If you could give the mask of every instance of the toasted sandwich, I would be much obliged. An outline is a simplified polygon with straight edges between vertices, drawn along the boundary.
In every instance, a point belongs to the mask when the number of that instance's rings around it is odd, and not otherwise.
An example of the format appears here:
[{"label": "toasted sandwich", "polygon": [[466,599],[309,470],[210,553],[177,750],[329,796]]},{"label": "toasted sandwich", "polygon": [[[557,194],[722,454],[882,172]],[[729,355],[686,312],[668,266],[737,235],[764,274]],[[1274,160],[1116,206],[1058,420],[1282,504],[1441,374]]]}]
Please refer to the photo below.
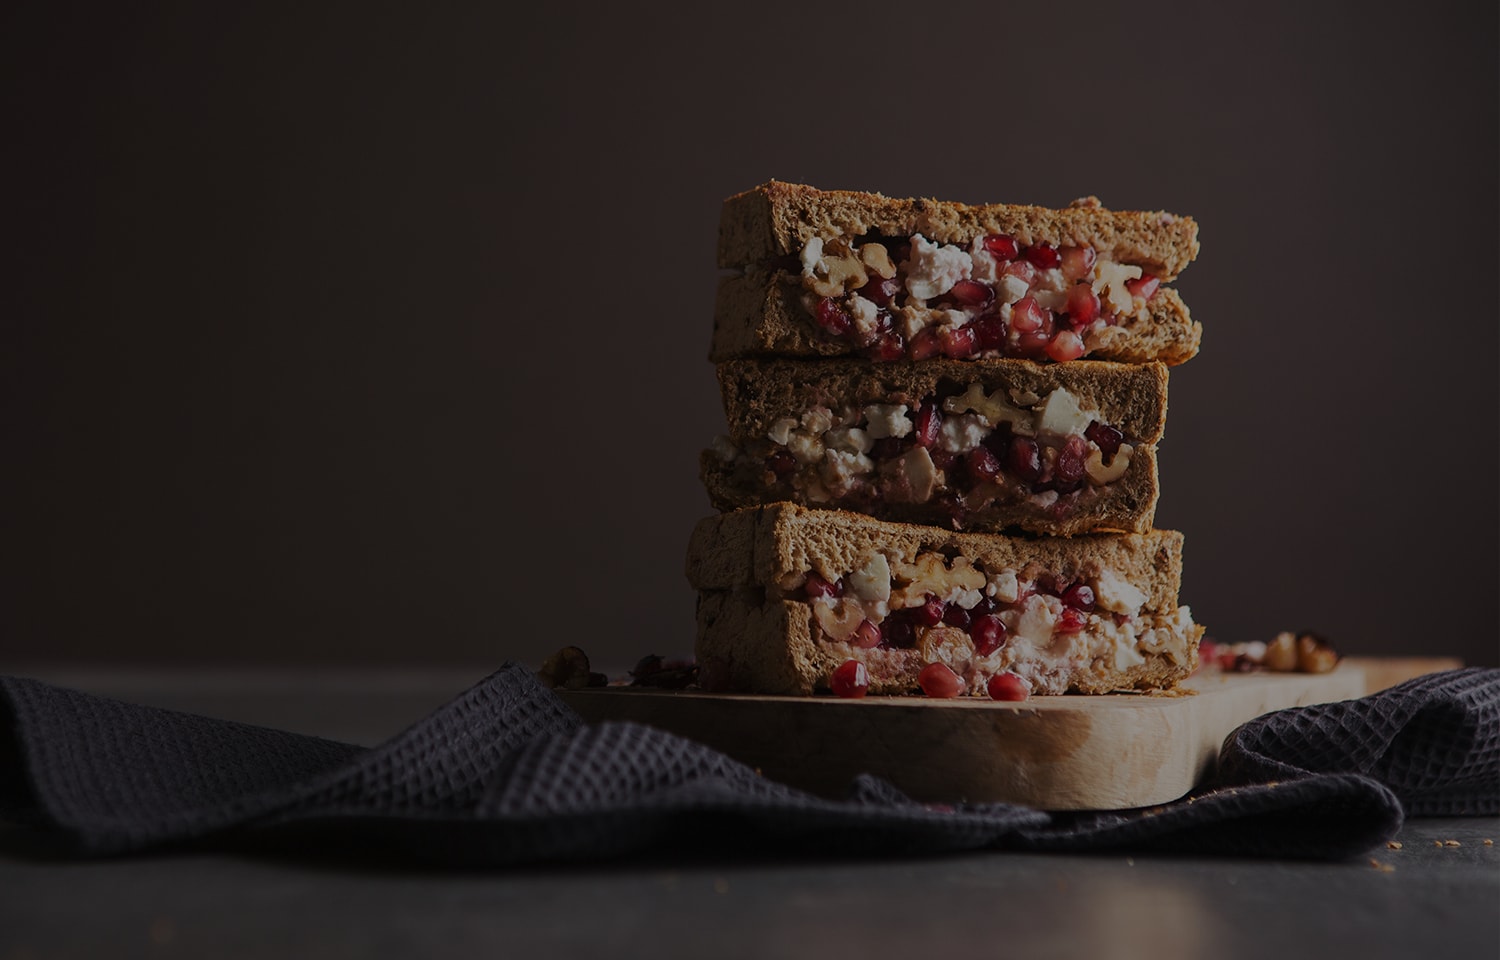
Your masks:
[{"label": "toasted sandwich", "polygon": [[1158,494],[1155,448],[1165,425],[1167,370],[1161,363],[1133,365],[1086,361],[1047,365],[1021,360],[892,362],[833,360],[740,360],[719,364],[718,372],[729,429],[700,458],[701,474],[715,509],[725,510],[780,501],[859,512],[887,520],[992,532],[1015,530],[1061,536],[1100,531],[1145,532],[1151,528]]},{"label": "toasted sandwich", "polygon": [[1061,209],[999,204],[973,205],[845,191],[821,191],[807,186],[771,182],[726,200],[720,222],[718,266],[735,272],[720,280],[710,358],[716,362],[748,356],[862,356],[873,360],[1011,358],[1058,362],[1087,358],[1127,362],[1181,363],[1197,353],[1202,331],[1170,284],[1198,253],[1197,224],[1190,218],[1163,212],[1106,211],[1092,196]]},{"label": "toasted sandwich", "polygon": [[913,694],[1021,699],[1030,694],[1095,693],[1170,688],[1193,672],[1202,631],[1179,601],[1182,537],[1177,532],[1028,539],[884,522],[842,511],[812,510],[781,503],[706,518],[693,531],[687,557],[687,575],[698,596],[696,653],[701,674],[722,690],[776,694]]}]

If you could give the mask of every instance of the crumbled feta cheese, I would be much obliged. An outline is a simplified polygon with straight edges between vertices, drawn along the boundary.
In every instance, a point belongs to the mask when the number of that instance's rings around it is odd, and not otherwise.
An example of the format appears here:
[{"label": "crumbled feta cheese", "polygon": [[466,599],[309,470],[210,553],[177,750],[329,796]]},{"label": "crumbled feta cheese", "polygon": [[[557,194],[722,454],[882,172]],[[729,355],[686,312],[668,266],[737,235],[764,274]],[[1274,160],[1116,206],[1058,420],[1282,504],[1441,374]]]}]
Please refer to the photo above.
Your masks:
[{"label": "crumbled feta cheese", "polygon": [[1005,275],[999,279],[996,288],[998,299],[1004,304],[1013,304],[1026,296],[1029,288],[1025,280],[1012,275]]},{"label": "crumbled feta cheese", "polygon": [[774,422],[767,434],[768,438],[774,443],[784,446],[788,444],[791,431],[795,430],[798,426],[798,421],[791,418],[782,418]]},{"label": "crumbled feta cheese", "polygon": [[1146,595],[1132,584],[1117,575],[1113,570],[1106,568],[1101,571],[1096,579],[1094,589],[1098,606],[1110,612],[1132,617],[1137,616],[1147,599]]},{"label": "crumbled feta cheese", "polygon": [[852,427],[839,427],[826,432],[823,438],[826,448],[850,453],[863,454],[869,453],[873,446],[873,441],[866,431]]},{"label": "crumbled feta cheese", "polygon": [[997,281],[1003,268],[984,244],[985,236],[981,234],[972,241],[969,250],[972,266],[970,278],[977,281],[992,283]]},{"label": "crumbled feta cheese", "polygon": [[823,481],[831,490],[840,495],[847,493],[851,485],[859,476],[871,472],[874,468],[873,460],[860,453],[829,449],[825,453],[821,474]]},{"label": "crumbled feta cheese", "polygon": [[965,589],[961,585],[956,587],[943,599],[947,603],[953,603],[966,610],[972,610],[980,601],[984,595],[980,589]]},{"label": "crumbled feta cheese", "polygon": [[807,277],[814,276],[817,265],[822,258],[823,250],[823,242],[821,238],[813,237],[807,241],[801,252],[802,274]]},{"label": "crumbled feta cheese", "polygon": [[1014,571],[1004,571],[997,574],[991,574],[985,591],[996,600],[1002,603],[1013,603],[1019,595],[1019,584]]},{"label": "crumbled feta cheese", "polygon": [[1060,268],[1055,267],[1039,271],[1035,285],[1036,288],[1042,291],[1057,292],[1065,291],[1069,285]]},{"label": "crumbled feta cheese", "polygon": [[791,433],[786,444],[788,450],[799,463],[804,464],[813,463],[821,460],[825,452],[820,436],[801,430]]},{"label": "crumbled feta cheese", "polygon": [[855,329],[867,338],[873,337],[877,327],[878,313],[879,309],[875,303],[857,294],[850,298],[848,305]]},{"label": "crumbled feta cheese", "polygon": [[888,561],[884,555],[877,553],[860,568],[849,575],[847,582],[854,595],[865,601],[888,602],[890,597],[892,575]]},{"label": "crumbled feta cheese", "polygon": [[972,262],[968,253],[961,248],[951,245],[939,246],[918,233],[911,236],[911,251],[903,266],[906,276],[905,285],[911,296],[923,300],[928,300],[948,292],[960,280],[968,278],[972,271]]},{"label": "crumbled feta cheese", "polygon": [[949,417],[944,420],[939,432],[939,444],[942,449],[954,453],[964,453],[976,447],[991,430],[984,419],[974,414],[965,414],[955,417]]},{"label": "crumbled feta cheese", "polygon": [[1081,410],[1076,398],[1066,389],[1058,388],[1051,392],[1036,410],[1037,419],[1036,428],[1039,433],[1062,437],[1073,435],[1081,435],[1098,416],[1095,412]]},{"label": "crumbled feta cheese", "polygon": [[1068,296],[1066,292],[1058,291],[1048,291],[1042,290],[1034,293],[1034,298],[1039,305],[1055,313],[1066,313]]},{"label": "crumbled feta cheese", "polygon": [[815,406],[802,416],[802,427],[812,434],[822,434],[833,427],[833,414],[828,408],[821,406]]},{"label": "crumbled feta cheese", "polygon": [[883,404],[873,404],[865,407],[863,412],[866,423],[866,431],[871,438],[880,439],[891,437],[904,437],[909,435],[913,427],[911,419],[906,415],[909,408],[904,404],[891,405]]},{"label": "crumbled feta cheese", "polygon": [[1013,632],[1017,637],[1025,639],[1036,645],[1044,645],[1050,642],[1055,624],[1063,606],[1058,598],[1039,594],[1035,594],[1027,600],[1023,611],[1017,622]]}]

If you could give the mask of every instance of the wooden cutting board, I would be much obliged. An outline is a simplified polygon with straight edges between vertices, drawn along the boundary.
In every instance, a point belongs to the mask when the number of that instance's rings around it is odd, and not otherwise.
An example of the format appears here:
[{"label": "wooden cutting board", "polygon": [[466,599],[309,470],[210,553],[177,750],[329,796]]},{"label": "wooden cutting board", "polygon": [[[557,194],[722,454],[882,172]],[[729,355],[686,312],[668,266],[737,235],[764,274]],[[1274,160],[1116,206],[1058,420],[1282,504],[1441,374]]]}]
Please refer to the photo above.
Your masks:
[{"label": "wooden cutting board", "polygon": [[645,723],[705,743],[783,783],[826,796],[841,797],[854,775],[867,772],[886,778],[916,800],[1008,802],[1050,810],[1121,809],[1162,803],[1184,797],[1211,769],[1225,736],[1245,721],[1276,709],[1359,697],[1365,694],[1365,674],[1346,662],[1328,674],[1203,674],[1186,682],[1194,695],[1158,696],[1139,694],[1039,697],[1015,704],[978,699],[936,700],[918,697],[870,697],[863,699],[712,694],[623,688],[558,691],[589,722],[615,720]]}]

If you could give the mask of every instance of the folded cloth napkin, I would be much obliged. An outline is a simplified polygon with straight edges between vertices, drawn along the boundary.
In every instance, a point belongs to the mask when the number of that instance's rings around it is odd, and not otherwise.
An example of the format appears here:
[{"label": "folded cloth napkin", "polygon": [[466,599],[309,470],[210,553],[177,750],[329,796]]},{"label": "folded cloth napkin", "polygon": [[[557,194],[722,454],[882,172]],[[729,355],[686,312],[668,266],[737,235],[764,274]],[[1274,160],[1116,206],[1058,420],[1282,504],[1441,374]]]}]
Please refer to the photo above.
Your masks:
[{"label": "folded cloth napkin", "polygon": [[358,851],[366,856],[468,866],[589,859],[669,851],[764,855],[941,853],[984,848],[1071,851],[1148,851],[1324,858],[1350,857],[1394,835],[1405,815],[1496,814],[1500,803],[1500,670],[1475,668],[1428,675],[1364,699],[1269,713],[1237,729],[1225,742],[1216,781],[1181,802],[1143,810],[1061,815],[1004,804],[921,805],[875,777],[858,777],[843,801],[819,798],[770,781],[701,744],[636,724],[586,725],[526,669],[512,663],[394,738],[373,748],[103,699],[25,679],[0,679],[0,817],[36,825],[63,850],[80,856],[118,854],[187,843],[265,846],[289,842],[302,853]]}]

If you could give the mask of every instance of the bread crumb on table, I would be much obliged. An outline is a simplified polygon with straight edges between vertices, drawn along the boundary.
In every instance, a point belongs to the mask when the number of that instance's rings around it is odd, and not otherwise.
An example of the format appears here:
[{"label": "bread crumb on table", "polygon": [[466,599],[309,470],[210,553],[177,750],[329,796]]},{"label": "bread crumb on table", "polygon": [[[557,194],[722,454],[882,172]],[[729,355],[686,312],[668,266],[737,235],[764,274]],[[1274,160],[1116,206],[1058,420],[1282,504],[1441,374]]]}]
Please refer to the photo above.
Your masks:
[{"label": "bread crumb on table", "polygon": [[1454,839],[1444,840],[1442,845],[1446,847],[1458,847],[1462,845],[1459,840]]},{"label": "bread crumb on table", "polygon": [[1371,857],[1368,862],[1370,867],[1380,872],[1387,873],[1394,872],[1396,868],[1392,865],[1383,863]]},{"label": "bread crumb on table", "polygon": [[1387,842],[1386,846],[1390,849],[1395,850],[1399,850],[1403,848],[1403,844],[1399,841],[1392,840]]}]

